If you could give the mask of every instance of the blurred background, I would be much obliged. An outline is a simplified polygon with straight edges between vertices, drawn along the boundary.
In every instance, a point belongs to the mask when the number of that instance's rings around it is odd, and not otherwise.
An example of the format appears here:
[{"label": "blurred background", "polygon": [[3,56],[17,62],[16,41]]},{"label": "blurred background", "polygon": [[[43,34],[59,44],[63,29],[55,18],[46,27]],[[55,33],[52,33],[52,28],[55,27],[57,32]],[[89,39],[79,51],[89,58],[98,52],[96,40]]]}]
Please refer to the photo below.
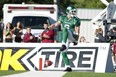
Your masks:
[{"label": "blurred background", "polygon": [[[59,11],[61,11],[65,10],[67,6],[71,4],[78,8],[89,8],[100,9],[104,9],[106,6],[100,1],[102,0],[0,0],[0,21],[3,17],[3,15],[2,8],[4,4],[10,4],[8,3],[13,4],[22,4],[20,3],[25,2],[27,4],[54,4],[54,3],[58,4]],[[107,0],[109,2],[113,0]]]}]

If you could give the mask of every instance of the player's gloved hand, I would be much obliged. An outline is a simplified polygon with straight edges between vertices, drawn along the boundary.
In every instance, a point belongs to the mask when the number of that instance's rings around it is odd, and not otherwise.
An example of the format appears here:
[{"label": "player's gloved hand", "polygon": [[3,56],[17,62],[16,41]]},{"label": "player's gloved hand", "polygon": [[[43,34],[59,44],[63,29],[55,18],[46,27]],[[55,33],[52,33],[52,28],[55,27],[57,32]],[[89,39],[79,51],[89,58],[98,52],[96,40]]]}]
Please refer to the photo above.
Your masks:
[{"label": "player's gloved hand", "polygon": [[73,45],[77,45],[78,44],[79,34],[78,33],[74,33],[75,42],[74,40]]},{"label": "player's gloved hand", "polygon": [[76,40],[77,42],[79,38],[79,34],[78,33],[74,33],[75,42]]}]

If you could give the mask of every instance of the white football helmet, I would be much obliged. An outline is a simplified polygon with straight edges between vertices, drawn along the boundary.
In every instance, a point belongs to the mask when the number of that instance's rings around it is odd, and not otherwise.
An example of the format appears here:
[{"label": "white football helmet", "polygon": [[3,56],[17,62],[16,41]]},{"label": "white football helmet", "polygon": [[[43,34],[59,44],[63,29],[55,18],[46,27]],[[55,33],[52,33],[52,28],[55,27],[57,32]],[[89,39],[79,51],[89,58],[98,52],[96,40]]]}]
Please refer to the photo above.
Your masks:
[{"label": "white football helmet", "polygon": [[74,6],[68,6],[66,10],[66,12],[67,14],[72,16],[72,17],[76,16],[77,10]]}]

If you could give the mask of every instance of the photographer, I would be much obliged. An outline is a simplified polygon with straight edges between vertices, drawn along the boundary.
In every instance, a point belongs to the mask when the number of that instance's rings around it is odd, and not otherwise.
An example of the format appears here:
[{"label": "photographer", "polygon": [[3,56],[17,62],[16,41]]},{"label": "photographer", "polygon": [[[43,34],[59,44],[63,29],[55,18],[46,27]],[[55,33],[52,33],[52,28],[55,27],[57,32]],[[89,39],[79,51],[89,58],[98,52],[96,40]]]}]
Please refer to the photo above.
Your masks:
[{"label": "photographer", "polygon": [[113,27],[110,31],[110,33],[109,31],[107,35],[108,37],[107,41],[110,42],[111,42],[116,39],[116,27]]}]

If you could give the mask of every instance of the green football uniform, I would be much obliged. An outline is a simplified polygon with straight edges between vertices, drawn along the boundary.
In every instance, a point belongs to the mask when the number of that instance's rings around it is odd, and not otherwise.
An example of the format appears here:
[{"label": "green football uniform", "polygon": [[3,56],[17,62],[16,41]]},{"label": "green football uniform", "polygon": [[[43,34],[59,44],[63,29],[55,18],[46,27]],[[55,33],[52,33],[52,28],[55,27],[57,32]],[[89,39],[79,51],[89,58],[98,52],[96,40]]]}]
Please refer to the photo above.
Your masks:
[{"label": "green football uniform", "polygon": [[69,20],[67,16],[65,15],[63,15],[59,17],[59,20],[62,24],[63,28],[71,29],[73,32],[76,25],[77,27],[80,26],[80,19],[78,17],[74,17]]},{"label": "green football uniform", "polygon": [[[62,26],[63,30],[62,28],[63,34],[63,38],[62,42],[66,43],[66,42],[69,36],[69,39],[73,42],[74,40],[75,42],[73,35],[73,34],[75,30],[75,26],[78,27],[80,26],[80,19],[77,17],[73,17],[69,20],[67,16],[65,15],[63,15],[59,17],[59,21],[61,22]],[[70,39],[72,37],[74,39]],[[71,31],[72,34],[70,34]],[[70,31],[70,32],[69,33],[69,31]]]},{"label": "green football uniform", "polygon": [[[66,66],[70,66],[69,60],[67,56],[67,52],[70,42],[75,42],[76,41],[74,37],[74,34],[73,33],[75,32],[75,26],[78,27],[80,26],[80,19],[76,17],[72,17],[70,20],[68,18],[67,16],[61,16],[59,17],[59,20],[61,22],[61,26],[62,26],[62,44],[65,44],[66,45],[67,49],[61,52],[62,53],[62,57],[63,57],[64,63],[66,64]],[[71,40],[69,41],[69,40]],[[67,45],[66,45],[67,44]]]},{"label": "green football uniform", "polygon": [[71,72],[72,71],[70,63],[67,55],[67,51],[69,47],[69,45],[72,41],[73,45],[77,45],[78,37],[79,37],[78,32],[80,31],[78,31],[80,28],[79,29],[80,25],[80,20],[77,16],[76,18],[77,10],[74,6],[71,5],[67,7],[66,12],[67,15],[63,15],[59,17],[58,23],[56,23],[56,25],[59,24],[61,25],[62,31],[62,45],[60,49],[62,56],[64,62],[67,68],[65,68],[67,69],[63,71],[66,71]]}]

